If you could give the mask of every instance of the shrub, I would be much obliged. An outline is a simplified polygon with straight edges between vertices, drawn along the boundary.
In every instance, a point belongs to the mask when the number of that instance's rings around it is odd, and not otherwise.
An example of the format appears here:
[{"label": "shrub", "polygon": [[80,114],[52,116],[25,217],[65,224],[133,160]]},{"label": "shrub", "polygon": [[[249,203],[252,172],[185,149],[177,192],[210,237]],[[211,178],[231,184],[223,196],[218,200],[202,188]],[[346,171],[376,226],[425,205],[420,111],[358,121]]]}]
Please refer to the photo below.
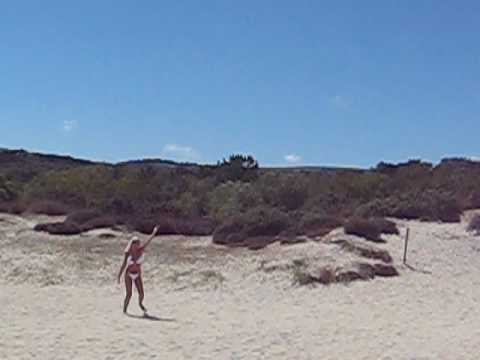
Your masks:
[{"label": "shrub", "polygon": [[74,235],[79,234],[83,231],[77,224],[70,222],[58,222],[56,223],[51,223],[37,224],[34,228],[35,231],[40,231],[47,232],[53,235]]},{"label": "shrub", "polygon": [[313,274],[303,268],[294,267],[293,272],[293,280],[294,284],[303,285],[314,285],[318,283],[324,285],[328,285],[338,283],[342,283],[344,284],[359,280],[364,281],[372,280],[377,276],[387,277],[392,276],[398,276],[398,271],[391,265],[382,264],[354,263],[347,267],[348,268],[327,266],[319,269]]},{"label": "shrub", "polygon": [[140,232],[144,234],[151,234],[155,226],[159,226],[158,235],[172,235],[178,233],[174,222],[169,219],[163,218],[156,218],[132,217],[128,223],[131,229]]},{"label": "shrub", "polygon": [[468,231],[476,233],[474,234],[476,235],[480,235],[480,214],[476,214],[470,221],[468,226],[467,229]]},{"label": "shrub", "polygon": [[459,222],[462,213],[462,209],[458,201],[453,196],[433,190],[429,190],[421,193],[411,193],[395,199],[390,199],[392,207],[388,215],[399,218],[412,219],[420,219],[426,221]]},{"label": "shrub", "polygon": [[195,218],[176,218],[168,216],[145,217],[133,216],[127,222],[131,229],[146,234],[151,234],[155,226],[159,226],[158,235],[174,235],[176,234],[190,236],[200,236],[211,235],[214,231],[215,227],[215,223],[212,219],[203,217]]},{"label": "shrub", "polygon": [[331,269],[325,270],[325,275],[321,275],[318,278],[312,275],[308,272],[303,269],[299,268],[294,268],[293,275],[293,283],[302,286],[310,285],[314,285],[317,283],[330,284],[328,283],[334,282],[335,274],[328,270]]},{"label": "shrub", "polygon": [[397,270],[393,265],[390,265],[379,263],[373,265],[375,274],[375,276],[385,277],[389,277],[398,276],[399,274]]},{"label": "shrub", "polygon": [[227,159],[223,159],[222,163],[218,164],[217,169],[217,174],[218,180],[222,182],[227,181],[240,181],[247,182],[252,181],[256,179],[258,175],[258,162],[250,155],[233,154]]},{"label": "shrub", "polygon": [[105,215],[95,218],[93,218],[81,224],[80,227],[83,231],[87,231],[100,228],[108,228],[113,227],[120,224],[122,222],[120,217],[118,217],[110,215]]},{"label": "shrub", "polygon": [[362,280],[364,281],[373,279],[375,276],[375,271],[373,266],[367,263],[357,263],[353,268],[339,271],[336,277],[337,282],[345,283],[349,283],[353,281]]},{"label": "shrub", "polygon": [[302,207],[305,203],[308,197],[308,193],[306,188],[300,183],[296,180],[293,179],[288,182],[281,185],[278,192],[278,202],[281,207],[288,211],[296,210]]},{"label": "shrub", "polygon": [[443,222],[460,222],[461,220],[462,209],[457,200],[450,198],[442,198],[437,200],[436,207],[434,213],[437,219]]},{"label": "shrub", "polygon": [[233,245],[234,243],[238,243],[243,241],[243,236],[242,232],[244,228],[243,222],[237,220],[237,221],[232,220],[228,222],[221,225],[215,229],[213,236],[213,243],[221,245]]},{"label": "shrub", "polygon": [[296,230],[297,234],[304,235],[311,237],[320,237],[324,236],[336,228],[343,225],[343,219],[338,216],[310,213],[305,213],[301,218],[299,222]]},{"label": "shrub", "polygon": [[392,204],[389,204],[389,201],[384,199],[375,199],[367,203],[361,205],[355,209],[354,214],[357,217],[365,218],[374,217],[382,217],[391,214],[391,210]]},{"label": "shrub", "polygon": [[346,240],[340,240],[335,242],[335,244],[339,245],[345,250],[359,255],[360,256],[371,259],[380,260],[386,263],[391,263],[393,260],[390,254],[385,250],[380,249],[376,249],[371,247],[362,246]]},{"label": "shrub", "polygon": [[192,193],[188,192],[184,192],[177,200],[173,201],[173,206],[178,213],[183,216],[189,217],[190,216],[199,216],[201,213],[201,205],[200,198],[194,197]]},{"label": "shrub", "polygon": [[132,214],[133,212],[133,207],[132,203],[128,199],[114,198],[108,201],[107,201],[103,207],[103,209],[106,213],[119,214],[119,215]]},{"label": "shrub", "polygon": [[14,183],[6,178],[0,174],[0,201],[4,201],[6,202],[13,201],[16,197],[17,195],[14,189]]},{"label": "shrub", "polygon": [[377,227],[382,234],[384,234],[399,235],[399,231],[396,224],[392,221],[388,220],[384,218],[377,217],[372,219],[373,224]]},{"label": "shrub", "polygon": [[476,209],[480,208],[480,190],[478,190],[471,193],[470,196],[468,200],[468,207],[471,209]]},{"label": "shrub", "polygon": [[65,221],[68,222],[72,222],[81,225],[93,220],[93,219],[101,217],[102,215],[99,211],[95,210],[81,210],[69,214],[66,219]]},{"label": "shrub", "polygon": [[337,281],[336,269],[329,266],[320,269],[317,276],[309,280],[313,280],[324,285],[328,285]]},{"label": "shrub", "polygon": [[201,236],[212,235],[215,229],[216,225],[215,221],[213,219],[205,217],[199,217],[197,218],[188,218],[177,220],[176,226],[175,226],[177,233],[182,235],[189,236]]},{"label": "shrub", "polygon": [[26,211],[27,212],[35,214],[43,214],[51,216],[58,216],[67,214],[70,210],[70,208],[64,204],[56,201],[46,200],[39,200],[31,203],[27,206]]},{"label": "shrub", "polygon": [[252,236],[245,239],[244,240],[244,244],[251,250],[258,250],[262,249],[271,244],[277,241],[276,237],[272,236]]},{"label": "shrub", "polygon": [[287,214],[277,209],[265,207],[259,207],[249,211],[242,217],[245,225],[244,230],[246,235],[251,236],[276,236],[282,231],[288,228],[291,223]]},{"label": "shrub", "polygon": [[382,242],[384,241],[380,238],[381,232],[380,228],[370,219],[354,218],[348,221],[344,227],[346,235],[347,234],[359,236],[371,241],[376,242]]},{"label": "shrub", "polygon": [[10,213],[11,211],[12,204],[9,202],[0,202],[0,212],[6,213]]},{"label": "shrub", "polygon": [[230,218],[236,217],[250,209],[261,206],[262,202],[262,199],[258,191],[249,183],[244,183],[239,181],[233,182],[230,181],[220,185],[208,194],[207,208],[210,215],[214,217],[216,221],[224,222]]},{"label": "shrub", "polygon": [[[265,207],[260,207],[251,210],[244,214],[230,219],[218,227],[213,234],[213,242],[217,244],[236,246],[242,245],[249,246],[248,239],[253,243],[259,242],[258,237],[274,237],[278,235],[290,226],[290,222],[288,216],[284,213],[276,209]],[[270,243],[274,239],[269,240],[262,238],[262,243]]]},{"label": "shrub", "polygon": [[13,202],[10,208],[10,211],[12,214],[19,215],[23,214],[27,209],[28,208],[27,204],[23,201],[22,200],[18,200]]}]

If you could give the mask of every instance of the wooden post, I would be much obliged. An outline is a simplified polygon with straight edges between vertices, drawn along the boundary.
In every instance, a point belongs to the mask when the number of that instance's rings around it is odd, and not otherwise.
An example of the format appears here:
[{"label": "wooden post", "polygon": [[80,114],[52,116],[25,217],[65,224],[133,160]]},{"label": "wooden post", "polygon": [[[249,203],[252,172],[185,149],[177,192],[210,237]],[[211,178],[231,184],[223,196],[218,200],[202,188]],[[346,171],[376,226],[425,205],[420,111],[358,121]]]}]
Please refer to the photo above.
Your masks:
[{"label": "wooden post", "polygon": [[405,264],[406,264],[407,258],[407,252],[409,236],[409,228],[407,228],[405,239],[404,253],[403,262]]}]

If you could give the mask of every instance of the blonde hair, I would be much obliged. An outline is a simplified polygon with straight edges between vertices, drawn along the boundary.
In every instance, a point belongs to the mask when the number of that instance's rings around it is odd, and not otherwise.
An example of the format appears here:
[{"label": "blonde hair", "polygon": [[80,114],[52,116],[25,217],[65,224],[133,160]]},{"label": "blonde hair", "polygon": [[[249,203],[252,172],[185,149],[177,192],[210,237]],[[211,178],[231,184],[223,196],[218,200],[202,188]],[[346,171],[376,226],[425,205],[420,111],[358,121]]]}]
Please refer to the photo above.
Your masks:
[{"label": "blonde hair", "polygon": [[129,253],[132,245],[134,243],[132,242],[140,241],[140,239],[136,236],[132,236],[129,241],[124,251],[124,253]]}]

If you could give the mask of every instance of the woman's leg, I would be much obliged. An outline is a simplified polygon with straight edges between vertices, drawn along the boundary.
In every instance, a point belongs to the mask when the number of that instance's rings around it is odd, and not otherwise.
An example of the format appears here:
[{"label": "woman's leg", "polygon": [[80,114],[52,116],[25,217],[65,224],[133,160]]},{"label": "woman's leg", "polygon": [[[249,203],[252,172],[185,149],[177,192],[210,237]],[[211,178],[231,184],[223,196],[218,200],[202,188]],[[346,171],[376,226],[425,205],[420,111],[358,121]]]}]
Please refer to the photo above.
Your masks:
[{"label": "woman's leg", "polygon": [[139,296],[139,305],[142,310],[142,311],[146,312],[147,311],[143,304],[144,295],[144,291],[142,278],[141,274],[135,281],[135,285],[137,289]]},{"label": "woman's leg", "polygon": [[124,306],[123,311],[125,314],[127,311],[128,306],[132,295],[132,281],[129,275],[125,272],[125,280],[126,294],[124,302]]}]

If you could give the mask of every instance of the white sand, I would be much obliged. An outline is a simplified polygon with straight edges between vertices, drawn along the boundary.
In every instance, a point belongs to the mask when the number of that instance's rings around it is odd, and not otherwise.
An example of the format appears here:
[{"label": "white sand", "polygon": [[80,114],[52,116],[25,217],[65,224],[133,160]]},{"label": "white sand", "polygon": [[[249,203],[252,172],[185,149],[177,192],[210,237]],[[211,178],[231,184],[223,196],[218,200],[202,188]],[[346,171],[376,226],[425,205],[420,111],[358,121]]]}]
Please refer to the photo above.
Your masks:
[{"label": "white sand", "polygon": [[[480,352],[480,237],[476,238],[465,232],[466,223],[447,225],[415,222],[398,222],[403,234],[407,225],[411,228],[409,259],[410,269],[402,266],[403,240],[397,236],[387,236],[388,244],[378,246],[390,250],[401,277],[333,286],[301,287],[292,284],[292,271],[287,266],[295,259],[302,259],[312,266],[328,263],[337,264],[355,260],[334,244],[313,242],[287,247],[276,245],[255,253],[240,249],[229,250],[210,245],[210,238],[163,237],[155,239],[144,264],[146,295],[145,304],[158,321],[122,315],[123,287],[114,283],[126,238],[99,239],[100,230],[83,236],[57,237],[35,233],[31,229],[39,217],[27,219],[0,214],[0,359],[308,359],[478,359]],[[140,316],[135,293],[129,311]],[[337,231],[326,239],[348,238],[360,241]]]}]

